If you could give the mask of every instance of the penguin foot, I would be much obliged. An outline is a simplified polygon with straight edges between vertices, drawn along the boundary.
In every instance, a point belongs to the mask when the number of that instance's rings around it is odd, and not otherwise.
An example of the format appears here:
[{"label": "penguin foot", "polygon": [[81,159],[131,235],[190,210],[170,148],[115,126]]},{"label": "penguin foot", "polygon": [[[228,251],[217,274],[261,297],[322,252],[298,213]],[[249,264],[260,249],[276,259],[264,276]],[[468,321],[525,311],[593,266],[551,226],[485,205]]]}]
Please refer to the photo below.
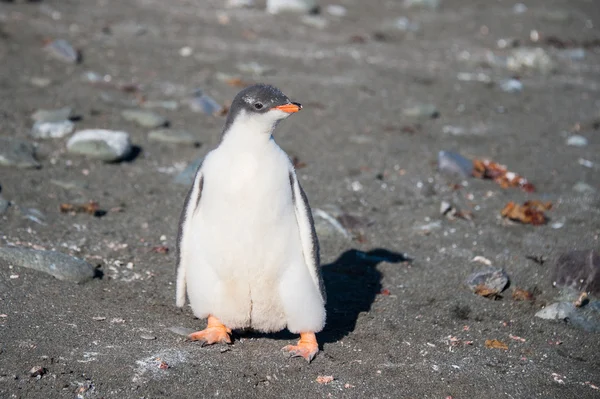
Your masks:
[{"label": "penguin foot", "polygon": [[288,345],[281,349],[290,353],[290,357],[302,357],[310,363],[317,353],[319,352],[318,345],[315,334],[313,333],[301,333],[300,339],[297,345]]},{"label": "penguin foot", "polygon": [[188,335],[188,339],[192,341],[200,341],[202,346],[215,344],[216,343],[220,343],[231,344],[231,339],[230,335],[232,331],[220,322],[217,318],[213,316],[208,316],[208,325],[204,330],[198,331]]}]

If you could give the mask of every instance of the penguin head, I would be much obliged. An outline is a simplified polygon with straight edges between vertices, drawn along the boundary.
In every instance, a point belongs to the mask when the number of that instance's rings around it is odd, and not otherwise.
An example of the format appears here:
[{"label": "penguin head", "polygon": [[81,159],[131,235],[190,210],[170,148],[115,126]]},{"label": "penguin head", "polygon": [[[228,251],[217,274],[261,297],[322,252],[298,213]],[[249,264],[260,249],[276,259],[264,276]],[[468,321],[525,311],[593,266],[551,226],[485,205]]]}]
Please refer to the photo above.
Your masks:
[{"label": "penguin head", "polygon": [[292,114],[301,110],[302,106],[298,103],[293,102],[277,88],[266,84],[255,84],[244,89],[237,94],[230,107],[223,133],[226,134],[234,125],[243,126],[245,130],[250,130],[259,133],[265,133],[270,134],[278,122],[286,118]]}]

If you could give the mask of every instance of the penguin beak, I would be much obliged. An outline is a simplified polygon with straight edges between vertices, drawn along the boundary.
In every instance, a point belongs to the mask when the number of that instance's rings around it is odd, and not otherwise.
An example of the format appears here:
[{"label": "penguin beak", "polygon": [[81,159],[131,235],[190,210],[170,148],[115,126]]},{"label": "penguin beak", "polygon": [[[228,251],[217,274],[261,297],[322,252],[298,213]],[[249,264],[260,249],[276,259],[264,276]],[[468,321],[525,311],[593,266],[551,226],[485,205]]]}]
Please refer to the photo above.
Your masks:
[{"label": "penguin beak", "polygon": [[289,104],[280,105],[273,108],[288,113],[294,113],[299,111],[302,109],[302,105],[298,103],[287,103]]}]

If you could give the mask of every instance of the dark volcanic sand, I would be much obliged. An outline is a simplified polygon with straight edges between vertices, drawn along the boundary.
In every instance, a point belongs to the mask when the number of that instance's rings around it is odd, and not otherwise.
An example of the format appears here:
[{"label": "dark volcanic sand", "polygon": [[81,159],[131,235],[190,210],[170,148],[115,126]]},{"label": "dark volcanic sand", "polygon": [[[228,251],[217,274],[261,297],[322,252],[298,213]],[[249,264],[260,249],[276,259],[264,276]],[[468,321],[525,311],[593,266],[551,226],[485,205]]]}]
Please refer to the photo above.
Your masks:
[{"label": "dark volcanic sand", "polygon": [[[440,398],[600,398],[600,336],[557,322],[534,318],[534,313],[558,295],[550,280],[552,260],[565,250],[598,248],[600,230],[599,195],[574,192],[573,185],[582,180],[600,191],[600,138],[591,123],[599,118],[600,58],[598,47],[587,48],[584,60],[563,59],[561,50],[544,44],[548,35],[580,42],[600,38],[598,1],[528,0],[526,13],[514,14],[512,1],[447,0],[436,10],[405,9],[400,1],[340,1],[349,11],[342,19],[322,14],[330,22],[323,30],[302,23],[299,16],[269,16],[261,9],[225,10],[222,1],[173,0],[89,1],[0,2],[0,136],[28,139],[32,111],[70,106],[82,117],[75,127],[128,130],[140,154],[129,162],[107,164],[66,153],[66,139],[38,140],[39,171],[0,167],[1,195],[15,204],[0,218],[0,244],[30,245],[67,252],[99,265],[105,277],[80,285],[60,281],[43,273],[0,265],[0,367],[0,398],[122,398],[263,397]],[[291,335],[236,335],[233,346],[200,347],[166,329],[175,326],[199,329],[206,323],[174,307],[175,234],[187,187],[173,184],[174,166],[180,168],[217,145],[224,118],[191,112],[184,103],[176,110],[153,110],[169,118],[172,127],[196,133],[204,145],[198,148],[149,142],[146,130],[122,119],[120,103],[107,103],[99,97],[104,90],[116,99],[135,100],[134,94],[92,86],[80,78],[88,70],[111,75],[115,82],[138,82],[148,100],[170,100],[159,84],[167,81],[188,89],[201,88],[224,104],[239,91],[216,78],[218,72],[275,85],[306,108],[280,125],[275,137],[281,147],[308,165],[298,172],[313,208],[334,204],[360,220],[354,241],[335,234],[321,236],[323,271],[329,299],[327,327],[317,335],[323,350],[311,364],[284,356],[279,349],[297,339]],[[439,150],[457,150],[467,156],[492,158],[529,179],[538,190],[530,195],[516,188],[503,189],[491,181],[468,179],[468,186],[453,190],[454,180],[438,173],[435,161]],[[491,49],[500,57],[510,50],[496,48],[498,38],[516,38],[528,46],[531,30],[539,31],[541,45],[556,62],[556,71],[547,75],[535,70],[512,72],[503,67],[482,65],[473,59]],[[480,254],[509,274],[512,284],[498,301],[474,295],[463,285],[467,275],[486,266],[471,260]],[[503,222],[498,213],[507,202],[530,199],[553,201],[549,225],[533,226]],[[82,64],[72,65],[50,58],[42,49],[45,39],[65,38],[84,53]],[[505,93],[497,86],[458,80],[460,72],[482,72],[499,81],[519,74],[525,87],[522,93]],[[108,213],[102,217],[59,213],[60,203],[94,200]],[[348,251],[378,249],[414,257],[410,262],[366,262]],[[473,222],[448,220],[438,213],[441,200],[450,200],[473,213]],[[422,103],[436,104],[441,116],[416,122],[402,115],[403,109]],[[420,31],[412,35],[387,29],[383,24],[401,16],[420,23]],[[255,77],[237,72],[237,63],[253,61],[274,68],[270,75]],[[582,148],[565,145],[567,134],[577,122],[590,143]],[[510,297],[515,286],[537,291],[536,302],[515,302]],[[22,217],[21,208],[36,208],[46,216],[44,226]],[[49,182],[55,180],[87,182],[87,188],[69,191]],[[30,84],[31,77],[48,77],[52,83],[43,89]],[[507,343],[509,350],[485,348],[487,338]],[[40,379],[28,376],[34,365],[47,369]],[[441,226],[425,234],[418,227],[440,220]],[[453,136],[444,126],[463,127],[468,133]],[[316,383],[318,375],[336,378],[329,384]],[[171,249],[167,255],[151,251],[161,244]],[[525,258],[530,255],[548,258],[542,265]],[[188,58],[178,54],[186,45],[194,51]],[[225,13],[230,22],[219,25],[217,15]],[[579,164],[579,158],[594,162],[591,168]],[[136,35],[136,22],[147,30]],[[53,20],[51,10],[59,11],[61,18]],[[563,21],[555,11],[569,13]]]}]

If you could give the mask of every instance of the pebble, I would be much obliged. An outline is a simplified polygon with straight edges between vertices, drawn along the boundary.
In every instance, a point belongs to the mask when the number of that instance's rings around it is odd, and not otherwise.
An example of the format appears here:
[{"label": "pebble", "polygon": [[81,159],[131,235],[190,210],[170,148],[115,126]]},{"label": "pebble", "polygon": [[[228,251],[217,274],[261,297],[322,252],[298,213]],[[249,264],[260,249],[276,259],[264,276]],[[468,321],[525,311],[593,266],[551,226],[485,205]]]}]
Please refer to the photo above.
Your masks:
[{"label": "pebble", "polygon": [[314,11],[317,7],[316,0],[267,0],[266,8],[267,12],[271,14],[288,13],[306,13]]},{"label": "pebble", "polygon": [[64,121],[52,122],[37,122],[34,124],[30,134],[34,138],[40,139],[57,138],[62,138],[74,131],[75,124],[69,120],[62,120]]},{"label": "pebble", "polygon": [[5,166],[21,168],[38,168],[41,166],[35,157],[35,146],[31,143],[16,139],[10,138],[4,138],[0,137],[0,165]]},{"label": "pebble", "polygon": [[558,302],[547,306],[536,313],[535,316],[536,317],[549,320],[563,320],[571,315],[575,311],[575,307],[573,303],[569,302]]},{"label": "pebble", "polygon": [[193,50],[192,48],[188,46],[183,46],[185,47],[180,48],[179,53],[180,56],[184,57],[188,57],[192,55],[193,54]]},{"label": "pebble", "polygon": [[201,112],[208,115],[217,115],[223,112],[223,106],[216,101],[211,97],[200,90],[196,90],[193,97],[187,101],[190,107],[193,112]]},{"label": "pebble", "polygon": [[144,335],[146,334],[142,335],[141,334],[140,338],[146,340],[156,340],[157,338],[156,336],[148,335]]},{"label": "pebble", "polygon": [[42,77],[31,77],[30,80],[31,85],[36,86],[34,87],[44,88],[48,86],[52,83],[52,80],[48,78]]},{"label": "pebble", "polygon": [[432,104],[422,104],[418,105],[404,109],[402,114],[407,117],[413,118],[424,119],[432,119],[436,118],[440,116],[440,114],[436,106]]},{"label": "pebble", "polygon": [[70,256],[60,252],[50,251],[36,250],[18,247],[0,247],[0,259],[2,264],[28,268],[47,273],[60,280],[78,283],[82,283],[92,279],[96,276],[96,270],[91,264],[81,259]]},{"label": "pebble", "polygon": [[167,328],[167,330],[179,335],[186,337],[190,334],[194,332],[195,332],[195,330],[179,326],[175,326]]},{"label": "pebble", "polygon": [[78,63],[81,59],[80,55],[78,51],[74,49],[70,43],[63,39],[59,39],[51,42],[47,44],[44,48],[52,57],[63,62],[73,64]]},{"label": "pebble", "polygon": [[457,174],[462,177],[466,178],[471,176],[473,171],[473,162],[458,153],[450,151],[440,151],[438,154],[438,170],[442,173],[452,174],[456,175]]},{"label": "pebble", "polygon": [[493,290],[499,293],[502,292],[508,283],[509,279],[504,270],[491,267],[479,271],[472,274],[467,278],[466,283],[471,290],[475,291],[477,287],[482,285],[491,290]]},{"label": "pebble", "polygon": [[130,141],[129,134],[122,131],[115,131],[99,129],[90,129],[76,132],[67,143],[67,148],[69,152],[85,156],[90,158],[102,160],[106,162],[111,162],[120,160],[126,157],[131,153],[132,147]]},{"label": "pebble", "polygon": [[165,126],[169,123],[166,118],[151,111],[135,109],[128,109],[121,112],[122,117],[126,120],[137,124],[143,127],[153,128]]},{"label": "pebble", "polygon": [[163,129],[150,131],[147,138],[151,141],[154,141],[175,144],[184,144],[195,145],[199,144],[199,139],[189,132],[181,130]]},{"label": "pebble", "polygon": [[438,8],[441,4],[441,0],[404,0],[404,6],[408,8],[425,8],[434,10]]},{"label": "pebble", "polygon": [[512,50],[507,59],[506,64],[507,68],[513,71],[520,72],[527,69],[535,70],[545,74],[552,72],[555,68],[555,64],[548,53],[543,48],[517,48]]},{"label": "pebble", "polygon": [[246,63],[240,63],[236,66],[239,71],[243,73],[247,73],[257,77],[263,76],[270,73],[274,72],[274,69],[268,66],[265,66],[253,61]]},{"label": "pebble", "polygon": [[347,13],[347,8],[343,6],[335,4],[331,4],[326,7],[326,12],[330,15],[337,17],[344,17]]},{"label": "pebble", "polygon": [[500,89],[505,92],[511,93],[515,93],[520,92],[523,90],[523,85],[521,81],[513,78],[514,79],[508,79],[500,82],[499,85]]},{"label": "pebble", "polygon": [[588,139],[580,135],[574,135],[569,137],[566,141],[566,144],[570,146],[580,147],[584,147],[588,145]]},{"label": "pebble", "polygon": [[551,278],[554,286],[562,288],[568,288],[580,291],[585,291],[593,295],[600,295],[600,253],[596,250],[593,249],[589,250],[574,250],[563,253],[556,260]]},{"label": "pebble", "polygon": [[186,186],[191,186],[197,171],[201,164],[204,158],[201,157],[189,163],[187,167],[174,178],[174,183]]},{"label": "pebble", "polygon": [[0,215],[2,215],[6,213],[11,204],[12,203],[1,196],[0,197]]},{"label": "pebble", "polygon": [[573,186],[573,190],[579,193],[595,193],[596,189],[592,186],[584,182],[578,182]]},{"label": "pebble", "polygon": [[72,107],[62,107],[64,108],[49,110],[43,109],[39,109],[34,112],[31,116],[32,119],[37,122],[59,122],[70,119],[72,112]]}]

